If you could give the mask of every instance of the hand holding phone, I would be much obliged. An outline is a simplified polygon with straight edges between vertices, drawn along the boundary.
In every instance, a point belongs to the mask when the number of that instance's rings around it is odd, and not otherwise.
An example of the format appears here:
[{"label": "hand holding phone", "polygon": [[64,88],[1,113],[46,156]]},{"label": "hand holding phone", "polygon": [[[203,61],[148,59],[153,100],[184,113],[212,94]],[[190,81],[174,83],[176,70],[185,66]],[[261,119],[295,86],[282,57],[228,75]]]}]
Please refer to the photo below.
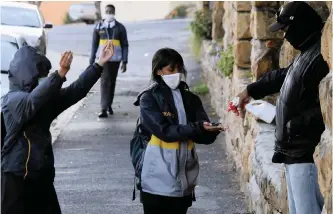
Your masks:
[{"label": "hand holding phone", "polygon": [[227,129],[227,127],[225,127],[220,123],[212,123],[204,122],[204,124],[203,125],[205,130],[210,131],[226,131]]}]

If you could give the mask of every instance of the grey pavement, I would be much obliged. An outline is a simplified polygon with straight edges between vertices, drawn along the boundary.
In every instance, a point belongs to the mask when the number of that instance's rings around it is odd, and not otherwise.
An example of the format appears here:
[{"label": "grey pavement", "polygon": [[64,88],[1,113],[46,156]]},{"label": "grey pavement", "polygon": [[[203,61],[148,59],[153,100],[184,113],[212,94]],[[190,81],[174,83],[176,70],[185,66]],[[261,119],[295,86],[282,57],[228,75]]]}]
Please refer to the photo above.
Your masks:
[{"label": "grey pavement", "polygon": [[[63,213],[75,214],[79,213],[94,214],[142,214],[142,206],[137,200],[133,202],[132,197],[134,174],[129,153],[129,142],[133,134],[139,109],[132,104],[137,94],[149,85],[152,54],[161,47],[169,47],[174,48],[182,54],[189,72],[188,81],[192,86],[200,80],[200,67],[190,53],[188,45],[189,33],[187,28],[189,20],[177,20],[175,21],[160,21],[154,22],[130,23],[124,24],[128,29],[130,41],[130,50],[128,70],[125,74],[119,74],[117,82],[116,95],[113,107],[116,115],[101,120],[96,117],[99,111],[100,94],[99,83],[97,83],[83,102],[83,104],[69,121],[63,123],[63,130],[54,144],[56,175],[55,185]],[[228,161],[225,152],[223,134],[214,144],[209,146],[198,145],[197,149],[200,160],[201,171],[199,177],[199,185],[196,189],[197,200],[189,210],[188,214],[221,214],[246,213],[244,194],[240,190],[237,177],[232,168],[232,164]],[[67,49],[77,53],[88,53],[90,46],[92,26],[80,25],[54,28],[50,33],[49,47],[52,51],[61,52]],[[75,56],[73,70],[69,82],[73,81],[83,70],[88,65],[88,58],[82,54]],[[205,97],[203,100],[208,112],[212,112],[209,103],[209,98]]]}]

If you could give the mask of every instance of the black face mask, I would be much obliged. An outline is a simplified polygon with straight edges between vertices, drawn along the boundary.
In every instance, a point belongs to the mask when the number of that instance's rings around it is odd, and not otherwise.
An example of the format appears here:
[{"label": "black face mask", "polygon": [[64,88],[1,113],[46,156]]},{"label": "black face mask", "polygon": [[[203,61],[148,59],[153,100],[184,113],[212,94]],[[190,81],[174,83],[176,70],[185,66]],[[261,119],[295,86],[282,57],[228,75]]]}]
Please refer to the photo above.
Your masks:
[{"label": "black face mask", "polygon": [[307,43],[316,42],[313,38],[316,35],[321,32],[322,28],[323,28],[323,24],[320,18],[316,13],[315,16],[313,16],[301,19],[295,20],[289,27],[285,35],[285,39],[296,49],[298,50],[302,50],[304,49],[304,45],[306,46],[310,45]]}]

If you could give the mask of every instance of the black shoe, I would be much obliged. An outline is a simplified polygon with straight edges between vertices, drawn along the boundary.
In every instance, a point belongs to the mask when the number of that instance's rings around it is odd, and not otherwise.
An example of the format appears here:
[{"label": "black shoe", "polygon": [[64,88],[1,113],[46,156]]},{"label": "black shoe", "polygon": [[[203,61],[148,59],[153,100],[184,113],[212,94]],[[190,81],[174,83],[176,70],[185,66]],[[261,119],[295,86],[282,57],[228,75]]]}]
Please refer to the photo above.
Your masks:
[{"label": "black shoe", "polygon": [[109,107],[108,110],[110,115],[113,115],[114,113],[112,107]]},{"label": "black shoe", "polygon": [[108,116],[107,111],[106,110],[102,110],[100,114],[97,116],[100,118],[107,118]]}]

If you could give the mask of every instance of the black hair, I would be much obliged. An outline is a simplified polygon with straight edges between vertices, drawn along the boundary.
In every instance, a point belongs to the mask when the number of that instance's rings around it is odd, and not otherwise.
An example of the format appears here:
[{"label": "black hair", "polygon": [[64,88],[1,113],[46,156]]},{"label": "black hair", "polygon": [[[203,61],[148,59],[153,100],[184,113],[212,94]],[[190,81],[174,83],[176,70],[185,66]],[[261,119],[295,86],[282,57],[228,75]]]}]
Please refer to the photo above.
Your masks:
[{"label": "black hair", "polygon": [[108,6],[107,4],[105,8],[108,8],[109,7],[113,9],[114,10],[115,10],[115,6],[111,4],[108,4]]},{"label": "black hair", "polygon": [[175,50],[170,48],[162,48],[157,51],[154,55],[152,61],[152,72],[151,79],[156,82],[160,83],[162,79],[160,75],[157,74],[161,69],[169,65],[172,69],[173,71],[176,67],[179,69],[179,73],[183,73],[186,78],[187,73],[182,56]]}]

